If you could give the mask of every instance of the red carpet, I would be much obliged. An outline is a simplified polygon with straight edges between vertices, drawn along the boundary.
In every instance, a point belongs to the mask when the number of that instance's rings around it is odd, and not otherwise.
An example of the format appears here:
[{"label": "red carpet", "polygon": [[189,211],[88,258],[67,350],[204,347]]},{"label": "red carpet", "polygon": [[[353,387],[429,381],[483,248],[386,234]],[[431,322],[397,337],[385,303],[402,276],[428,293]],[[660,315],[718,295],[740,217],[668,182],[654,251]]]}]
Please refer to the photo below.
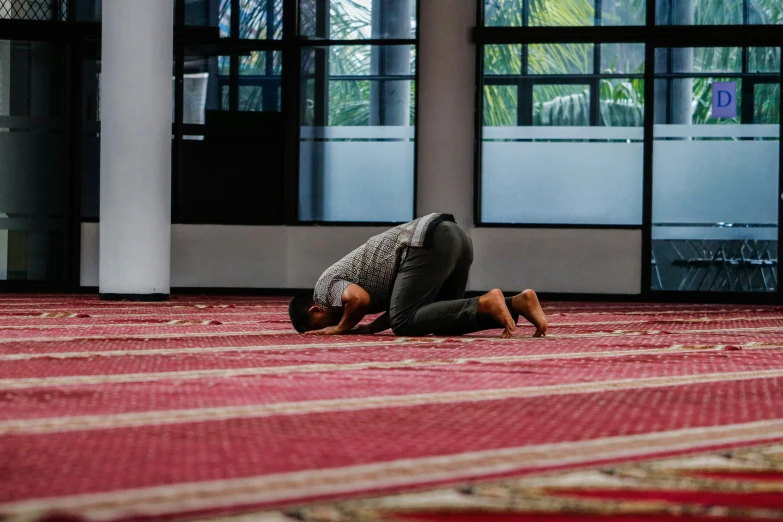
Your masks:
[{"label": "red carpet", "polygon": [[105,303],[86,296],[6,296],[0,300],[0,520],[152,520],[367,521],[668,520],[773,520],[783,518],[783,308],[736,306],[585,304],[548,303],[551,331],[546,339],[531,339],[532,327],[520,324],[515,340],[497,340],[498,331],[461,338],[302,337],[288,325],[286,299],[181,297],[164,304]]}]

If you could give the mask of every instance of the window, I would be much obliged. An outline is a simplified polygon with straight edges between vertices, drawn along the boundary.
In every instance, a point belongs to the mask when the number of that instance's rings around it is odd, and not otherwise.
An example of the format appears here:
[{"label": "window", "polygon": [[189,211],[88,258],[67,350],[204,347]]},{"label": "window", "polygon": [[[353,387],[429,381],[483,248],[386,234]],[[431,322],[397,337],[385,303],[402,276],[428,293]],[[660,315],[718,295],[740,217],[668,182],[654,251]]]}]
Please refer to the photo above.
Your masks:
[{"label": "window", "polygon": [[0,39],[0,281],[43,281],[60,284],[67,276],[66,267],[68,235],[68,186],[69,168],[68,103],[66,86],[67,70],[65,65],[66,45],[59,43]]},{"label": "window", "polygon": [[302,0],[301,5],[301,33],[311,39],[326,39],[327,45],[303,46],[301,50],[299,189],[299,219],[303,221],[330,222],[400,222],[412,219],[414,211],[416,45],[415,34],[415,0],[334,0],[330,3]]},{"label": "window", "polygon": [[642,225],[644,91],[645,50],[643,44],[528,44],[488,45],[484,47],[483,134],[482,144],[481,221],[485,223],[527,223],[601,225]]},{"label": "window", "polygon": [[177,222],[188,223],[238,224],[254,225],[283,223],[284,216],[284,189],[283,150],[284,123],[282,115],[282,52],[278,50],[249,50],[240,55],[232,54],[230,45],[222,44],[216,48],[216,54],[206,53],[197,45],[184,48],[184,64],[180,86],[181,98],[182,138],[177,141],[175,197],[175,214]]},{"label": "window", "polygon": [[642,1],[604,0],[478,0],[484,16],[476,34],[480,72],[477,132],[479,136],[477,221],[482,225],[636,228],[644,239],[643,291],[777,292],[777,256],[779,247],[781,98],[780,94],[783,0],[658,0],[651,6]]}]

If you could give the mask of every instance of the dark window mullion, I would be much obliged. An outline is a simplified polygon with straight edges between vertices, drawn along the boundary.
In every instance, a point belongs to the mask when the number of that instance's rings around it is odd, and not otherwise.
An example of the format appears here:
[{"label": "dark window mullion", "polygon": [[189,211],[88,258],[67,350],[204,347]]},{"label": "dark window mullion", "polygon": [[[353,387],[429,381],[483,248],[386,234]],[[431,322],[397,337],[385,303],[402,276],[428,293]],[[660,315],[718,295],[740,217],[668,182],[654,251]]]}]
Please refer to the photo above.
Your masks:
[{"label": "dark window mullion", "polygon": [[602,27],[602,0],[594,0],[594,27]]},{"label": "dark window mullion", "polygon": [[[529,47],[526,43],[521,46],[521,75],[517,82],[517,98],[518,102],[517,111],[517,125],[524,126],[533,125],[533,115],[534,109],[532,95],[533,89],[528,75],[529,55]],[[527,23],[527,16],[529,0],[524,0],[524,10],[523,19],[526,26]]]},{"label": "dark window mullion", "polygon": [[[233,53],[230,57],[229,78],[229,111],[239,111],[239,64],[240,56]],[[231,10],[230,23],[229,40],[235,42],[239,40],[241,7],[240,0],[231,0]]]},{"label": "dark window mullion", "polygon": [[[600,111],[600,84],[601,80],[599,76],[601,72],[601,48],[600,44],[593,44],[593,73],[594,77],[590,79],[590,125],[595,126],[599,125]],[[596,6],[600,6],[600,0],[596,0]]]},{"label": "dark window mullion", "polygon": [[748,25],[750,22],[750,1],[748,0],[741,0],[743,1],[742,20],[743,25]]},{"label": "dark window mullion", "polygon": [[293,224],[298,221],[299,213],[299,155],[300,121],[301,117],[300,106],[304,88],[304,83],[301,78],[301,51],[298,45],[297,40],[299,29],[299,11],[298,6],[299,0],[283,0],[283,24],[282,28],[283,50],[282,57],[283,63],[281,97],[282,114],[287,115],[284,119],[285,134],[284,147],[284,224]]},{"label": "dark window mullion", "polygon": [[230,25],[229,38],[235,40],[240,39],[240,27],[241,11],[240,0],[231,0],[231,8]]}]

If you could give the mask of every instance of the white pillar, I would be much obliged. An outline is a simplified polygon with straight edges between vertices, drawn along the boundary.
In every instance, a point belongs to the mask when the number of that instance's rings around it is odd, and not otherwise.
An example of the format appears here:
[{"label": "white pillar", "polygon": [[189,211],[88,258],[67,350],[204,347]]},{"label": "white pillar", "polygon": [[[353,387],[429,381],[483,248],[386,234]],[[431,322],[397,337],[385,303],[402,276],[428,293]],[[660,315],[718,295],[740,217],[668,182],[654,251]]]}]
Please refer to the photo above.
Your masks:
[{"label": "white pillar", "polygon": [[167,297],[170,290],[172,62],[173,50],[173,2],[157,0],[105,0],[103,8],[101,107],[100,257],[99,266],[99,285],[101,296],[108,299],[119,298],[158,299]]}]

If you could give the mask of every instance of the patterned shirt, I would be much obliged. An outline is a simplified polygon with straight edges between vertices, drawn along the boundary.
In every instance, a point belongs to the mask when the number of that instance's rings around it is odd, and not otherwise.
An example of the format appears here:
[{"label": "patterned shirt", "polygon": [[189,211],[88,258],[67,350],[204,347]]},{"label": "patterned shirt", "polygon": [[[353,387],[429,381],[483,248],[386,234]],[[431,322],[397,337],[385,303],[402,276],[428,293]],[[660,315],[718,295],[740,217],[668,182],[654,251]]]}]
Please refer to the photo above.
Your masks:
[{"label": "patterned shirt", "polygon": [[314,301],[317,305],[329,308],[341,308],[343,305],[341,297],[346,288],[351,284],[356,284],[366,290],[372,299],[368,313],[377,313],[388,310],[393,287],[400,267],[406,256],[409,247],[431,247],[433,229],[442,221],[455,221],[452,215],[434,213],[398,226],[371,238],[364,244],[340,260],[325,271],[316,284],[314,292]]}]

